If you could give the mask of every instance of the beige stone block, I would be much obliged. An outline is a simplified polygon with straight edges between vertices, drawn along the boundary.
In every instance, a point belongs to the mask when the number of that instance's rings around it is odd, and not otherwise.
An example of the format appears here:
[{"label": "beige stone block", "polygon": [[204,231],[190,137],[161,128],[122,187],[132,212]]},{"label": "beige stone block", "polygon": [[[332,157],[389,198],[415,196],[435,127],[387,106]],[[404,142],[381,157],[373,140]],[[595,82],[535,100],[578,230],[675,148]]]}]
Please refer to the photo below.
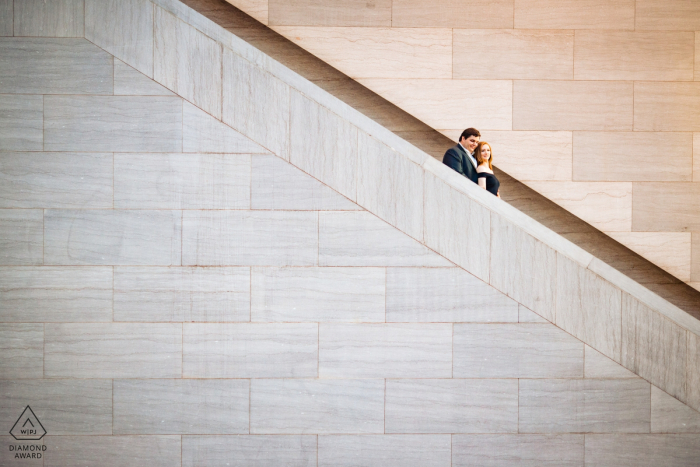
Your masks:
[{"label": "beige stone block", "polygon": [[401,78],[383,79],[357,79],[360,83],[417,118],[433,128],[447,129],[473,127],[483,130],[511,130],[513,110],[513,86],[512,81],[439,79],[412,79],[399,72]]},{"label": "beige stone block", "polygon": [[[574,32],[561,30],[506,30],[455,29],[453,33],[453,79],[574,79]],[[480,23],[480,17],[474,21]]]},{"label": "beige stone block", "polygon": [[518,322],[523,323],[547,323],[550,322],[543,318],[539,315],[530,310],[521,304],[518,304]]},{"label": "beige stone block", "polygon": [[574,62],[575,80],[648,80],[659,81],[692,80],[694,75],[693,69],[694,57],[694,32],[642,32],[577,30],[575,36],[575,58]]},{"label": "beige stone block", "polygon": [[114,95],[160,95],[171,96],[174,94],[164,87],[130,66],[115,58],[114,61]]},{"label": "beige stone block", "polygon": [[43,141],[44,122],[43,105],[43,95],[0,95],[0,150],[31,151],[40,151],[44,150]]},{"label": "beige stone block", "polygon": [[638,376],[599,352],[585,344],[584,365],[584,377],[598,379],[618,379],[639,378]]},{"label": "beige stone block", "polygon": [[[441,28],[318,27],[296,26],[277,26],[272,28],[293,42],[352,78],[394,78],[398,76],[405,78],[437,78],[450,79],[452,75],[452,29]],[[337,54],[340,49],[343,53]]]},{"label": "beige stone block", "polygon": [[618,231],[629,232],[632,228],[632,213],[633,187],[631,182],[568,182],[528,181],[527,185],[570,212],[602,231]]},{"label": "beige stone block", "polygon": [[44,324],[10,323],[0,323],[0,351],[4,357],[0,360],[0,379],[44,378]]},{"label": "beige stone block", "polygon": [[[481,140],[488,142],[492,147],[492,154],[495,166],[519,180],[524,181],[530,180],[567,181],[572,179],[572,131],[505,131],[483,130]],[[455,141],[457,141],[463,129],[438,130]],[[533,164],[534,159],[539,162]]]},{"label": "beige stone block", "polygon": [[229,3],[233,5],[237,8],[243,11],[258,21],[266,25],[268,24],[268,0],[225,0]]},{"label": "beige stone block", "polygon": [[490,237],[490,211],[465,195],[452,188],[443,181],[427,171],[425,177],[425,199],[424,203],[425,221],[425,244],[482,280],[487,281],[489,277]]},{"label": "beige stone block", "polygon": [[557,276],[556,271],[556,252],[498,214],[491,213],[491,244],[493,248],[490,260],[490,270],[489,283],[498,289],[551,322],[555,322],[555,296]]},{"label": "beige stone block", "polygon": [[700,114],[697,110],[700,106],[700,82],[684,83],[660,82],[634,82],[634,131],[700,131]]},{"label": "beige stone block", "polygon": [[687,332],[687,380],[686,384],[687,396],[687,404],[696,410],[700,411],[700,337],[691,332]]},{"label": "beige stone block", "polygon": [[700,281],[700,232],[692,232],[691,235],[691,281]]},{"label": "beige stone block", "polygon": [[315,0],[268,0],[268,18],[270,26],[351,26],[374,27],[392,27],[392,0],[376,0],[370,3],[363,0],[344,0],[332,2],[319,2]]},{"label": "beige stone block", "polygon": [[13,36],[13,0],[0,0],[0,36]]},{"label": "beige stone block", "polygon": [[514,0],[514,27],[518,29],[620,29],[633,30],[635,26],[635,0]]},{"label": "beige stone block", "polygon": [[14,10],[14,36],[67,37],[84,37],[84,0],[22,0],[15,2]]},{"label": "beige stone block", "polygon": [[[584,132],[575,131],[573,135],[573,181],[692,181],[693,137],[690,132]],[[660,150],[664,153],[663,163],[659,163]]]},{"label": "beige stone block", "polygon": [[182,374],[182,324],[126,323],[84,323],[54,324],[45,324],[44,365],[44,376],[48,378],[180,378]]},{"label": "beige stone block", "polygon": [[392,0],[392,26],[396,28],[419,27],[442,27],[459,28],[465,25],[464,12],[478,12],[478,16],[469,19],[467,24],[474,29],[488,29],[513,28],[513,0],[461,0],[456,2],[451,0],[439,0],[429,3],[418,0]]},{"label": "beige stone block", "polygon": [[44,220],[43,211],[39,209],[0,209],[0,264],[7,265],[38,265],[43,263],[44,255],[44,239],[43,224]]},{"label": "beige stone block", "polygon": [[635,373],[663,389],[670,394],[682,400],[686,398],[686,361],[687,343],[686,330],[642,304],[628,294],[624,294],[622,304],[622,339],[621,364]]},{"label": "beige stone block", "polygon": [[36,267],[0,267],[0,322],[73,322],[112,321],[113,281],[112,267],[61,267],[40,266]]},{"label": "beige stone block", "polygon": [[621,291],[600,277],[558,253],[557,258],[556,325],[588,344],[606,356],[616,361],[620,361],[621,339]]},{"label": "beige stone block", "polygon": [[688,285],[689,285],[697,290],[699,290],[700,292],[700,282],[689,282]]},{"label": "beige stone block", "polygon": [[641,30],[700,30],[700,4],[692,0],[637,0],[636,5],[636,29]]},{"label": "beige stone block", "polygon": [[474,435],[452,435],[452,466],[457,467],[485,466],[494,467],[583,467],[584,449],[584,434],[565,434],[561,435],[535,434],[476,434]]},{"label": "beige stone block", "polygon": [[215,467],[230,465],[233,459],[242,466],[251,467],[273,467],[278,466],[311,467],[317,467],[317,435],[275,435],[197,436],[188,435],[182,437],[182,467],[197,467],[203,465]]},{"label": "beige stone block", "polygon": [[[700,133],[693,133],[693,181],[700,182]],[[697,49],[700,50],[700,45]],[[700,63],[698,67],[700,68]]]},{"label": "beige stone block", "polygon": [[357,204],[358,204],[413,238],[423,240],[423,200],[424,172],[421,167],[364,132],[358,132]]},{"label": "beige stone block", "polygon": [[356,183],[358,150],[357,144],[358,136],[358,128],[296,91],[291,91],[289,159],[292,164],[353,201],[356,199]]},{"label": "beige stone block", "polygon": [[126,467],[130,466],[169,467],[181,464],[181,436],[48,436],[44,439],[44,443],[47,447],[44,459],[44,467],[72,467],[98,464],[102,467]]},{"label": "beige stone block", "polygon": [[634,202],[632,212],[632,230],[642,232],[677,232],[700,231],[700,184],[696,183],[668,182],[652,182],[648,183],[635,183],[633,187]]},{"label": "beige stone block", "polygon": [[149,77],[153,77],[153,66],[154,36],[153,32],[154,4],[148,0],[85,0],[85,38]]},{"label": "beige stone block", "polygon": [[700,81],[700,33],[695,32],[695,63],[694,67],[695,71],[695,81]]},{"label": "beige stone block", "polygon": [[691,232],[605,232],[611,237],[681,280],[686,282],[690,280],[691,274]]},{"label": "beige stone block", "polygon": [[586,466],[595,467],[657,467],[666,465],[676,467],[695,467],[700,464],[700,445],[697,434],[682,434],[678,435],[666,434],[600,434],[598,435],[586,435],[585,452]]},{"label": "beige stone block", "polygon": [[222,46],[199,31],[160,8],[156,8],[154,20],[154,80],[201,108],[220,120],[222,113]]},{"label": "beige stone block", "polygon": [[513,84],[513,130],[574,130],[617,131],[632,130],[637,109],[633,106],[634,102],[633,83],[629,82],[561,81],[518,81]]},{"label": "beige stone block", "polygon": [[352,467],[360,465],[366,467],[395,467],[410,466],[433,467],[451,467],[451,436],[446,434],[432,435],[384,435],[323,435],[318,437],[318,467]]},{"label": "beige stone block", "polygon": [[655,386],[651,386],[651,433],[700,433],[700,413]]}]

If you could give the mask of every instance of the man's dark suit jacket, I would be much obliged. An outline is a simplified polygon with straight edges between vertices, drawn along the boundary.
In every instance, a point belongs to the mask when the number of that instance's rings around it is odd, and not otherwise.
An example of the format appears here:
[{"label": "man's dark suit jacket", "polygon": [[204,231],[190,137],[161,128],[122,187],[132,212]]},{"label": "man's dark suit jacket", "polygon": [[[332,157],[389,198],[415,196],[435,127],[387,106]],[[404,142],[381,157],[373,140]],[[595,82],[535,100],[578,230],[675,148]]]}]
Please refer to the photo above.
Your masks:
[{"label": "man's dark suit jacket", "polygon": [[443,161],[444,164],[450,167],[475,183],[478,183],[476,169],[469,159],[465,150],[458,144],[452,148],[448,149],[444,156]]}]

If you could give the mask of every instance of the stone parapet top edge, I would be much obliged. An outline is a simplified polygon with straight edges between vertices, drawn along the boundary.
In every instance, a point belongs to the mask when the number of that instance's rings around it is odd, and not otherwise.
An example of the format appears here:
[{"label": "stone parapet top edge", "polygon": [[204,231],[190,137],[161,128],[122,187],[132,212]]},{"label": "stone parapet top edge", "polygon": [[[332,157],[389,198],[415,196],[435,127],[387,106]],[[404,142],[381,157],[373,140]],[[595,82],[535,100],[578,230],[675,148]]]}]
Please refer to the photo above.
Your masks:
[{"label": "stone parapet top edge", "polygon": [[700,336],[700,321],[689,314],[561,236],[510,205],[499,200],[462,177],[432,157],[342,101],[233,34],[178,0],[151,0],[155,5],[159,6],[275,77],[359,128],[441,180],[454,189],[467,196],[490,211],[500,215],[538,240],[609,282],[684,328]]}]

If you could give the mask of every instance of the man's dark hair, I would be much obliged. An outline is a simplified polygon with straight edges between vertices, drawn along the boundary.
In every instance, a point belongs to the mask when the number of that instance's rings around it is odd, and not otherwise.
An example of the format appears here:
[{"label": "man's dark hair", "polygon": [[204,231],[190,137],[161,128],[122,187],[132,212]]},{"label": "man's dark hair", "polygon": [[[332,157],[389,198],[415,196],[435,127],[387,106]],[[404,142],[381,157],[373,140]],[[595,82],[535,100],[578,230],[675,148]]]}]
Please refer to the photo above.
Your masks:
[{"label": "man's dark hair", "polygon": [[473,128],[466,128],[462,133],[459,140],[460,142],[463,138],[467,140],[470,136],[481,137],[480,133],[477,129]]}]

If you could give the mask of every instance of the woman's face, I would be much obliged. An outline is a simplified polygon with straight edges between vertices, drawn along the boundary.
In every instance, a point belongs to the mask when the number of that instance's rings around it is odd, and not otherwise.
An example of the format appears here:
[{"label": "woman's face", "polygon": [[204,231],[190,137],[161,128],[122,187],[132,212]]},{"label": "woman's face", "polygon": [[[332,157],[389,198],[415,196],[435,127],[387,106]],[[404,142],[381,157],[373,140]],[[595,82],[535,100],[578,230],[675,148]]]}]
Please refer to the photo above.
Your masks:
[{"label": "woman's face", "polygon": [[491,150],[489,146],[484,144],[481,148],[480,155],[482,161],[486,162],[490,160],[491,156]]}]

